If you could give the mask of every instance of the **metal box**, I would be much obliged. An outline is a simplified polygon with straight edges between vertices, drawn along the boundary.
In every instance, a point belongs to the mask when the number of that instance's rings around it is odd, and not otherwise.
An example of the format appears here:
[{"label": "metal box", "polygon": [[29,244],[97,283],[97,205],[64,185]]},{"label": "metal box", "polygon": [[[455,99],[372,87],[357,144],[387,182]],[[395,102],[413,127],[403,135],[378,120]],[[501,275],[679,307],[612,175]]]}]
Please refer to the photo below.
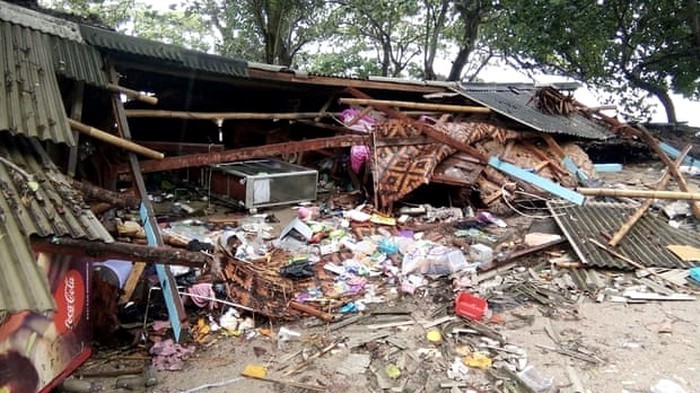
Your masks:
[{"label": "metal box", "polygon": [[273,159],[254,160],[213,165],[208,168],[210,172],[205,178],[209,183],[210,191],[217,194],[224,195],[239,201],[241,205],[249,209],[302,202],[316,199],[318,174],[316,170]]}]

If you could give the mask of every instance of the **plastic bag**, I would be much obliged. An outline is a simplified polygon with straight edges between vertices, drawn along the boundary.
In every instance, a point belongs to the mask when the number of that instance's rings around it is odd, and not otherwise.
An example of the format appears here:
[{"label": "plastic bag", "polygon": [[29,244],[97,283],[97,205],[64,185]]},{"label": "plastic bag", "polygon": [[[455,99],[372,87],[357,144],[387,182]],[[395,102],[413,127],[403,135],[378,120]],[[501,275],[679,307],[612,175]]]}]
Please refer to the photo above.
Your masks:
[{"label": "plastic bag", "polygon": [[402,263],[402,274],[407,275],[413,273],[418,273],[426,275],[448,275],[466,269],[469,265],[462,251],[456,248],[452,248],[434,244],[429,244],[417,247],[405,254]]}]

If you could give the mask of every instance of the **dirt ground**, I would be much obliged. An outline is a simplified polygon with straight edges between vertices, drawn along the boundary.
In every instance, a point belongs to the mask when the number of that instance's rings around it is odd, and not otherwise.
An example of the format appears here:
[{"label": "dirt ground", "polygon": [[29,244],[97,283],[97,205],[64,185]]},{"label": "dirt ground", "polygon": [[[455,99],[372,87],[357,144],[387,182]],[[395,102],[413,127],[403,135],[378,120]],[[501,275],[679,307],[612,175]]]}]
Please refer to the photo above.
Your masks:
[{"label": "dirt ground", "polygon": [[[689,392],[700,392],[700,305],[699,301],[681,302],[650,302],[642,304],[599,303],[589,297],[581,296],[572,311],[565,313],[552,313],[533,303],[523,304],[502,313],[503,323],[494,326],[512,343],[525,350],[529,364],[534,365],[539,374],[554,377],[554,385],[561,392],[577,392],[568,380],[567,367],[573,368],[588,392],[594,393],[633,392],[650,392],[650,387],[663,378],[673,380]],[[239,337],[219,338],[204,348],[198,348],[194,356],[187,361],[184,370],[158,373],[159,384],[145,391],[163,393],[202,391],[212,393],[235,392],[301,392],[306,390],[265,381],[239,377],[246,364],[259,364],[268,366],[268,377],[289,381],[326,386],[328,392],[380,392],[373,369],[380,374],[388,363],[403,365],[402,374],[395,382],[398,392],[471,392],[467,388],[441,389],[438,384],[449,380],[446,373],[455,350],[455,341],[448,336],[439,344],[428,342],[425,329],[419,322],[434,319],[435,311],[451,306],[449,282],[438,283],[429,288],[426,295],[419,297],[396,298],[376,307],[409,309],[416,324],[391,330],[390,336],[405,344],[405,349],[378,347],[373,344],[352,349],[335,348],[313,361],[300,373],[287,376],[279,368],[286,355],[307,348],[310,356],[320,347],[343,335],[366,335],[371,333],[355,325],[331,332],[327,326],[311,318],[283,326],[302,333],[301,341],[287,343],[281,348],[274,339],[259,335],[253,338]],[[600,174],[607,182],[638,186],[652,183],[661,176],[662,163],[649,163],[625,167],[624,173]],[[542,348],[554,346],[547,329],[557,331],[563,342],[574,343],[601,360],[601,364],[593,364]],[[372,361],[368,370],[359,374],[344,375],[337,372],[350,352],[372,354]],[[281,222],[278,227],[287,222],[295,214],[293,210],[285,208],[273,211]],[[485,382],[485,371],[470,370],[467,382]],[[109,392],[115,379],[103,379],[98,381]],[[231,382],[223,386],[192,390],[207,384],[215,384],[224,381]],[[700,178],[690,179],[691,189],[700,190]],[[116,360],[106,367],[130,366]],[[303,361],[298,357],[286,364],[298,364]],[[547,256],[539,255],[533,262],[544,261]],[[277,331],[280,325],[273,325],[273,331]]]}]

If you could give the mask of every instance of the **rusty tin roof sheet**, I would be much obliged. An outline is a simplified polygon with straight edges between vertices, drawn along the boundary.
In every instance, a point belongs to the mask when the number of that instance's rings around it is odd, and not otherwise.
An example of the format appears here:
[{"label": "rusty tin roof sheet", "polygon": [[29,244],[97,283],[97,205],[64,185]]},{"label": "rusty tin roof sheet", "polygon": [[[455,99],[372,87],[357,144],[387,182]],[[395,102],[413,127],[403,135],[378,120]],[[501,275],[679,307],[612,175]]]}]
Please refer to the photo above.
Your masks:
[{"label": "rusty tin roof sheet", "polygon": [[568,116],[548,115],[537,109],[531,100],[537,89],[536,85],[520,84],[466,84],[455,90],[471,100],[488,107],[495,112],[541,132],[566,134],[589,139],[606,139],[612,136],[610,132],[595,122],[579,114],[573,114]]},{"label": "rusty tin roof sheet", "polygon": [[[558,225],[567,238],[584,265],[634,270],[634,267],[593,244],[589,239],[593,239],[603,244],[608,242],[601,234],[612,235],[625,223],[636,207],[627,204],[603,202],[588,202],[581,207],[557,201],[549,201],[548,205]],[[700,247],[700,236],[696,233],[673,228],[660,218],[651,213],[647,213],[636,223],[615,249],[615,251],[647,267],[688,268],[693,266],[694,262],[684,262],[667,249],[667,245],[678,244]]]},{"label": "rusty tin roof sheet", "polygon": [[0,131],[8,131],[14,134],[19,134],[71,145],[75,143],[73,136],[68,124],[63,102],[54,68],[54,60],[48,35],[23,27],[0,21],[0,77],[2,81],[0,85]]},{"label": "rusty tin roof sheet", "polygon": [[6,132],[0,132],[0,265],[2,269],[0,276],[0,311],[15,312],[21,310],[43,311],[53,308],[53,301],[45,283],[46,279],[37,264],[29,243],[29,237],[35,235],[43,237],[62,236],[105,242],[114,242],[111,236],[82,200],[82,196],[70,186],[67,180],[51,162],[38,141],[20,136],[12,137]]}]

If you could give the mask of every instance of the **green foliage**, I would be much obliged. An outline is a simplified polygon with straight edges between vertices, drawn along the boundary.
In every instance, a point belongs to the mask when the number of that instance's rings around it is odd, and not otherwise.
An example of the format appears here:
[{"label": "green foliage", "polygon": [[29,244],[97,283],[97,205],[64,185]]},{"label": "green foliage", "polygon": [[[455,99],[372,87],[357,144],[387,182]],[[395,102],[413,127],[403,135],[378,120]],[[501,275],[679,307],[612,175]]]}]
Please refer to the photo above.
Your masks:
[{"label": "green foliage", "polygon": [[573,77],[621,96],[621,103],[633,113],[644,97],[642,91],[657,97],[664,106],[669,122],[675,122],[675,112],[668,92],[673,91],[690,98],[700,98],[700,36],[694,24],[698,17],[696,0],[607,0],[598,2],[569,0],[504,0],[503,22],[502,29],[506,32],[496,43],[507,56],[517,59],[521,67],[527,69],[537,68]]}]

